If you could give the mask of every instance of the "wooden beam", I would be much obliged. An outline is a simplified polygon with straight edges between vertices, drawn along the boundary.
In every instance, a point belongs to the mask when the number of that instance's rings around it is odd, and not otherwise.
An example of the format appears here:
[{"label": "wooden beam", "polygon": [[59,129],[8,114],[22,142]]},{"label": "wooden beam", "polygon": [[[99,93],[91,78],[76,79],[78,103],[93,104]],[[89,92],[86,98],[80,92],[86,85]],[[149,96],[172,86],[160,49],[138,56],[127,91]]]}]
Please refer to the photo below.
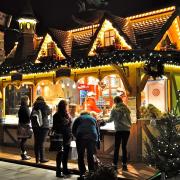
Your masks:
[{"label": "wooden beam", "polygon": [[155,139],[155,138],[145,123],[144,125],[143,123],[142,127],[148,138],[152,141],[156,140]]},{"label": "wooden beam", "polygon": [[143,91],[144,88],[150,76],[145,74],[142,79],[139,85],[138,91],[140,92]]},{"label": "wooden beam", "polygon": [[120,76],[126,90],[130,93],[131,93],[132,89],[126,76],[124,72],[121,68],[121,67],[115,64],[112,64],[112,65],[115,69],[116,70],[117,70]]}]

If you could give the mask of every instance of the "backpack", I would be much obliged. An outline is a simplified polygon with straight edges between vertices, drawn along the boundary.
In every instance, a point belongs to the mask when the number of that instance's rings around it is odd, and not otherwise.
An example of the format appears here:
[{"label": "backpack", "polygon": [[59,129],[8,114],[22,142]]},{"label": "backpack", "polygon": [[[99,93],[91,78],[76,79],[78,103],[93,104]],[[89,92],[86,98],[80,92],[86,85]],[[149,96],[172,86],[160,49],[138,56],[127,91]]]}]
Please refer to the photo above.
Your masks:
[{"label": "backpack", "polygon": [[31,121],[32,127],[42,127],[43,123],[42,117],[42,113],[41,110],[33,110],[31,114]]}]

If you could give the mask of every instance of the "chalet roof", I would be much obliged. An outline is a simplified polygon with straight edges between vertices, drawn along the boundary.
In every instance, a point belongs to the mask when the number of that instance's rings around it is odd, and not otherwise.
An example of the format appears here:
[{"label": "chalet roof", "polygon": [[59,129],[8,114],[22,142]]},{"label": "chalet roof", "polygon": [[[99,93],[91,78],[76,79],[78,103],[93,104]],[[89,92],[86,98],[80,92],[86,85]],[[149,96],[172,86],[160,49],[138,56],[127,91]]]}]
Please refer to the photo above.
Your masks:
[{"label": "chalet roof", "polygon": [[19,15],[19,17],[27,18],[31,18],[36,19],[32,8],[30,0],[26,0],[22,9]]},{"label": "chalet roof", "polygon": [[71,29],[72,34],[69,34],[64,31],[54,29],[52,34],[55,34],[57,40],[61,45],[65,51],[69,56],[76,57],[83,57],[87,55],[91,48],[93,43],[96,38],[98,33],[101,29],[102,24],[105,19],[109,20],[112,24],[119,32],[120,35],[124,37],[127,43],[131,45],[133,49],[144,49],[148,48],[150,49],[154,49],[154,44],[155,46],[158,42],[155,40],[159,37],[163,35],[163,31],[164,27],[168,22],[171,19],[175,18],[175,13],[173,8],[163,9],[159,11],[153,11],[151,15],[151,13],[124,18],[113,15],[109,13],[104,13],[104,15],[99,22],[99,27],[93,29],[93,25],[91,26],[92,28],[87,28],[84,25],[78,28],[83,30],[76,31],[77,29]]},{"label": "chalet roof", "polygon": [[60,30],[51,28],[49,29],[49,33],[52,37],[54,41],[55,39],[55,43],[56,41],[59,48],[60,48],[62,52],[65,56],[66,57],[71,56],[72,46],[72,38],[73,38],[70,32]]},{"label": "chalet roof", "polygon": [[[163,29],[165,24],[166,24],[173,13],[172,9],[168,10],[164,12],[159,13],[159,12],[153,14],[149,13],[149,15],[135,18],[132,17],[126,18],[130,20],[133,28],[137,46],[137,48],[143,49],[146,48],[152,48],[152,44],[158,36],[162,33],[162,29]],[[135,15],[134,17],[136,17]]]},{"label": "chalet roof", "polygon": [[[3,63],[0,65],[5,66],[13,65],[11,66],[17,65],[21,65],[27,62],[32,61],[30,62],[35,62],[36,59],[39,51],[43,42],[44,39],[40,40],[40,42],[38,46],[34,49],[34,51],[25,58],[23,60],[22,55],[21,49],[22,51],[22,45],[23,45],[21,40],[20,35],[19,35],[17,40],[15,44],[15,40],[14,42],[14,46],[10,49],[8,49],[8,53],[6,52],[7,57]],[[10,55],[10,54],[11,52],[13,55],[14,56]],[[10,56],[8,56],[9,53]]]},{"label": "chalet roof", "polygon": [[88,29],[88,30],[76,33],[73,33],[73,37],[72,50],[72,56],[74,57],[76,57],[81,56],[79,57],[87,56],[87,51],[90,50],[89,46],[91,42],[94,35],[93,25],[92,28]]},{"label": "chalet roof", "polygon": [[135,47],[136,43],[136,41],[133,28],[131,23],[128,19],[120,17],[110,14],[106,14],[105,18],[112,22],[113,26],[114,27],[118,30],[121,35],[125,38],[128,43],[129,44],[133,47]]},{"label": "chalet roof", "polygon": [[[91,48],[93,43],[96,38],[98,33],[101,29],[103,23],[105,19],[109,20],[112,24],[119,32],[120,35],[123,36],[127,43],[131,45],[133,49],[148,49],[153,50],[155,46],[160,40],[174,19],[177,15],[177,11],[171,8],[164,10],[154,11],[151,13],[147,13],[140,15],[133,16],[125,18],[120,17],[107,13],[104,14],[104,17],[99,18],[96,24],[86,26],[82,26],[78,29],[74,29],[67,31],[63,31],[58,29],[50,28],[48,29],[47,33],[49,33],[54,41],[56,42],[58,46],[61,50],[63,54],[66,58],[71,57],[75,58],[78,57],[86,57]],[[30,61],[34,61],[41,47],[42,41],[32,54],[28,56],[33,59]],[[20,51],[22,45],[23,44],[19,43],[16,50],[16,56],[14,60],[15,62],[18,57],[18,51]],[[4,63],[12,62],[13,61],[8,61]],[[23,61],[26,62],[27,60]]]}]

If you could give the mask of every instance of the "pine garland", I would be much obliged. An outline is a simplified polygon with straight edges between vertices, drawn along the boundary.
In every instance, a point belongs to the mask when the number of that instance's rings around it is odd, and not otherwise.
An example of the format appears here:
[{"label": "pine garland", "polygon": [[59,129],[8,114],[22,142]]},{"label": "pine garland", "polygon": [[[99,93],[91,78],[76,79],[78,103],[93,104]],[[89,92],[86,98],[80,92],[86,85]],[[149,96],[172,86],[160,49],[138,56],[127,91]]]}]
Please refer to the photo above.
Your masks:
[{"label": "pine garland", "polygon": [[[36,63],[32,62],[32,58],[31,60],[29,59],[23,61],[27,63],[25,63],[20,65],[15,65],[9,64],[8,66],[5,62],[0,65],[0,75],[8,75],[10,72],[15,70],[22,73],[26,74],[31,73],[35,73],[46,72],[54,70],[60,68],[61,66],[65,66],[70,67],[75,69],[78,68],[87,68],[106,65],[117,64],[129,63],[129,62],[133,63],[140,62],[145,62],[145,66],[144,68],[146,73],[155,78],[164,74],[164,64],[168,64],[173,65],[180,66],[180,52],[178,51],[156,51],[134,50],[114,50],[107,53],[102,53],[92,57],[83,57],[69,58],[61,60],[56,61],[58,60],[53,59],[53,57],[44,57],[42,63]],[[13,59],[11,59],[12,63]]]}]

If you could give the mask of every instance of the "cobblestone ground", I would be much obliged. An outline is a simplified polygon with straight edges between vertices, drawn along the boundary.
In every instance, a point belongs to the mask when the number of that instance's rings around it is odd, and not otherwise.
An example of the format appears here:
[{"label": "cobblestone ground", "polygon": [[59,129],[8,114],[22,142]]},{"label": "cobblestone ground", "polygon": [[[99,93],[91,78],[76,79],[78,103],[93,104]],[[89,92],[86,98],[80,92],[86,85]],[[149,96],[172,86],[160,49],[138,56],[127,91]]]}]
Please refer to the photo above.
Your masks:
[{"label": "cobblestone ground", "polygon": [[[55,171],[34,167],[22,165],[11,163],[4,162],[0,161],[0,180],[59,180],[59,178],[55,177]],[[65,179],[77,180],[78,175],[73,175],[69,178],[67,178]]]}]

